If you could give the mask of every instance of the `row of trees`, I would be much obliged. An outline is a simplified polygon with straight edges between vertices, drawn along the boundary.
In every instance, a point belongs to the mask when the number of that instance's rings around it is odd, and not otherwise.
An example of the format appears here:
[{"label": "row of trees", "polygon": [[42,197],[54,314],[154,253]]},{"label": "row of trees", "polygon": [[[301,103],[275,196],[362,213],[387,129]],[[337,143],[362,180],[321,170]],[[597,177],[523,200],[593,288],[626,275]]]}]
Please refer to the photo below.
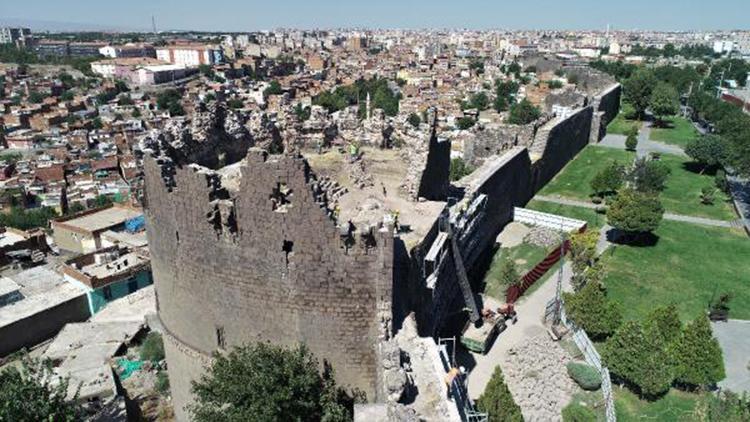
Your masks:
[{"label": "row of trees", "polygon": [[389,80],[382,78],[374,78],[372,79],[359,79],[354,84],[338,87],[333,90],[324,92],[320,94],[313,99],[313,104],[322,106],[330,112],[335,112],[353,105],[359,105],[359,117],[364,119],[366,111],[366,98],[369,93],[371,100],[371,107],[374,109],[383,109],[386,115],[391,116],[397,115],[399,110],[399,101],[402,95],[394,92],[389,85]]},{"label": "row of trees", "polygon": [[643,396],[651,398],[665,394],[673,385],[691,391],[711,387],[725,377],[725,372],[721,347],[713,336],[707,315],[701,315],[683,327],[675,306],[656,308],[644,321],[629,321],[621,325],[604,346],[602,355],[612,373],[619,379],[628,384]]}]

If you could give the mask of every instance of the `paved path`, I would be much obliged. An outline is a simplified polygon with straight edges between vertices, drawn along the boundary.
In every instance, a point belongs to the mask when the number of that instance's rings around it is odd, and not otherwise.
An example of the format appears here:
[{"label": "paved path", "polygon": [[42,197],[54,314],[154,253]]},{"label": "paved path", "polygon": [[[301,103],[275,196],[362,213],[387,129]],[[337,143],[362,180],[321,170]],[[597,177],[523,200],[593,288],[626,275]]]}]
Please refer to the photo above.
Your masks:
[{"label": "paved path", "polygon": [[740,177],[733,175],[728,175],[727,178],[732,198],[739,213],[742,218],[746,232],[750,235],[750,179]]},{"label": "paved path", "polygon": [[[688,157],[679,146],[653,141],[650,139],[651,127],[651,122],[644,122],[643,126],[639,133],[638,144],[636,150],[637,157],[646,157],[652,152],[656,152],[664,154],[679,155],[677,156]],[[614,134],[607,134],[598,145],[620,149],[625,149],[625,144],[626,136]]]},{"label": "paved path", "polygon": [[[682,222],[701,225],[730,228],[735,227],[741,227],[743,223],[739,220],[731,221],[719,220],[707,218],[690,216],[668,213],[664,213],[663,218],[666,220]],[[602,206],[589,202],[553,196],[537,195],[532,199],[548,202],[564,205],[581,207],[591,209],[596,209]]]},{"label": "paved path", "polygon": [[[468,378],[468,391],[470,398],[477,399],[482,393],[496,366],[504,362],[509,350],[518,345],[525,339],[547,331],[543,323],[543,319],[547,303],[556,296],[557,281],[560,276],[559,264],[558,269],[537,289],[516,305],[518,316],[517,324],[511,324],[498,336],[489,352],[485,355],[473,353],[469,356],[465,354],[456,356],[459,364],[471,369]],[[570,280],[572,272],[570,264],[567,259],[562,269],[563,291],[572,291]],[[607,232],[612,228],[605,225],[600,231],[600,237],[597,243],[597,251],[600,255],[610,244],[607,240]],[[494,307],[499,306],[489,298],[485,297],[486,305]],[[467,359],[476,361],[472,363],[464,363]]]},{"label": "paved path", "polygon": [[748,367],[750,356],[750,321],[738,320],[730,320],[726,322],[716,322],[711,324],[714,335],[719,342],[723,351],[723,357],[725,365],[726,374],[726,378],[718,383],[721,388],[725,388],[737,393],[750,392],[750,370]]}]

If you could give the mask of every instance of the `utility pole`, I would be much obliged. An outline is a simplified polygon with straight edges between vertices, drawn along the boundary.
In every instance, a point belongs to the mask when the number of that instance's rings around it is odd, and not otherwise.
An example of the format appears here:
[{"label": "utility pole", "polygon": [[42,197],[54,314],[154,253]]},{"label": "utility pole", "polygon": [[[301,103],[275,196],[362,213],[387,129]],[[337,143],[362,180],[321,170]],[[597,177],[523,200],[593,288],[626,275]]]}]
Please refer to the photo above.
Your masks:
[{"label": "utility pole", "polygon": [[565,254],[566,250],[565,245],[566,238],[564,229],[563,228],[563,221],[561,218],[560,223],[561,246],[560,247],[560,268],[556,287],[555,306],[555,317],[554,321],[555,325],[561,324],[563,307],[562,298],[562,292],[563,276],[565,260]]}]

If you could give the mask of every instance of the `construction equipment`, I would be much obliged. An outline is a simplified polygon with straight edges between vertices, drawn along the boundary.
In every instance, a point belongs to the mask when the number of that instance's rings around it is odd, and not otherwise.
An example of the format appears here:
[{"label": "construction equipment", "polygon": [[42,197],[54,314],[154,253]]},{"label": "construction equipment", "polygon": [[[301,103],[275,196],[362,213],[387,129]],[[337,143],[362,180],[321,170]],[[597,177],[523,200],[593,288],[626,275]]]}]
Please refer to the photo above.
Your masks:
[{"label": "construction equipment", "polygon": [[480,322],[467,322],[460,339],[461,343],[469,350],[478,353],[485,354],[490,348],[495,339],[506,327],[506,319],[504,315],[489,309],[482,310],[482,318]]}]

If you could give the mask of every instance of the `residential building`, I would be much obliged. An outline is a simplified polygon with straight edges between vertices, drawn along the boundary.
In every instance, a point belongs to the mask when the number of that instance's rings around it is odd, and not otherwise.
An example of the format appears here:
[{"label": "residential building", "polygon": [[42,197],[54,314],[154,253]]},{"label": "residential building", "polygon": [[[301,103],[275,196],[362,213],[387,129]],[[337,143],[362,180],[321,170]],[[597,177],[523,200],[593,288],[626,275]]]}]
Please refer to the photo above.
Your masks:
[{"label": "residential building", "polygon": [[221,48],[215,46],[200,44],[176,44],[157,48],[156,53],[157,59],[170,63],[184,66],[195,67],[205,64],[212,65],[223,61],[223,54]]},{"label": "residential building", "polygon": [[71,216],[63,217],[50,221],[53,232],[53,237],[56,244],[62,250],[79,253],[90,253],[102,248],[101,234],[107,231],[120,231],[124,230],[126,222],[142,215],[142,210],[119,205],[112,205],[108,207],[85,211]]},{"label": "residential building", "polygon": [[4,28],[0,28],[0,44],[13,44],[17,46],[25,46],[31,38],[31,30],[28,28],[2,27]]},{"label": "residential building", "polygon": [[107,303],[132,293],[153,283],[148,253],[142,250],[116,246],[113,246],[67,260],[62,269],[65,280],[80,289],[86,294],[91,315],[101,310]]}]

